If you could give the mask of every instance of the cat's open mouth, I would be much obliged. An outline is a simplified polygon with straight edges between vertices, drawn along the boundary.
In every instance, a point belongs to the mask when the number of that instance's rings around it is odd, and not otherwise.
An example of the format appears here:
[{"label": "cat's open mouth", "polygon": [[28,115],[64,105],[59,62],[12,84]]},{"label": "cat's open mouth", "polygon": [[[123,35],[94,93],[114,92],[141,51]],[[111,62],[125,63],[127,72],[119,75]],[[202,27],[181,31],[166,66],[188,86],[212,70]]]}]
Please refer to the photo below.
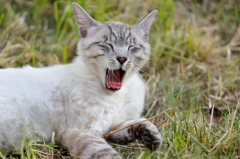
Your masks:
[{"label": "cat's open mouth", "polygon": [[125,74],[125,71],[121,69],[115,70],[111,70],[107,68],[106,71],[106,89],[111,90],[113,91],[118,90],[122,87],[122,81]]}]

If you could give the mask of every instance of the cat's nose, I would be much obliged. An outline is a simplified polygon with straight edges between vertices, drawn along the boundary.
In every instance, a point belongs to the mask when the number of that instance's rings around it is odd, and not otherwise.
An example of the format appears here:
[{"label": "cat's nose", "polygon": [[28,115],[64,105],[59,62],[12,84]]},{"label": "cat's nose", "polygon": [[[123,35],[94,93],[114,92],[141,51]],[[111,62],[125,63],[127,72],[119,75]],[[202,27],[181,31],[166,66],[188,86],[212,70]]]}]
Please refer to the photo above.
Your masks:
[{"label": "cat's nose", "polygon": [[117,57],[117,59],[120,63],[121,64],[122,64],[128,59],[125,57]]}]

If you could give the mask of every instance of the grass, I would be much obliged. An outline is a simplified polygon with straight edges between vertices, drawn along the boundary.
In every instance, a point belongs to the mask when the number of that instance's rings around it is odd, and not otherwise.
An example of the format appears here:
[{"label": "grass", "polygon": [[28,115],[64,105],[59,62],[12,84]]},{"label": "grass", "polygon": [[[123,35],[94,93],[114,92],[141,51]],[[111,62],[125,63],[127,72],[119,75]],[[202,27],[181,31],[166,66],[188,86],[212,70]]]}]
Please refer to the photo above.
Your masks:
[{"label": "grass", "polygon": [[[203,0],[147,0],[131,1],[123,0],[119,1],[99,0],[76,0],[91,16],[100,21],[117,20],[132,24],[155,8],[159,10],[159,14],[151,29],[149,41],[152,47],[152,54],[149,63],[140,71],[145,79],[148,86],[144,116],[151,117],[171,107],[176,109],[176,117],[170,116],[170,120],[159,128],[164,138],[162,146],[156,151],[151,153],[138,144],[130,145],[112,145],[126,158],[146,159],[171,158],[187,158],[191,159],[206,158],[231,158],[236,159],[240,157],[240,110],[239,106],[240,86],[240,64],[239,60],[240,46],[240,3],[236,0],[207,1]],[[77,28],[71,7],[71,1],[39,0],[28,1],[24,0],[13,1],[3,0],[0,7],[0,67],[19,67],[27,64],[38,67],[47,65],[71,62],[75,54],[75,49],[78,38]],[[68,154],[61,154],[62,148],[51,148],[57,146],[52,143],[42,144],[23,139],[23,143],[27,149],[23,152],[22,148],[10,156],[6,156],[0,153],[1,158],[45,158],[52,154],[58,154],[53,158],[69,158]],[[162,121],[163,117],[157,120]]]}]

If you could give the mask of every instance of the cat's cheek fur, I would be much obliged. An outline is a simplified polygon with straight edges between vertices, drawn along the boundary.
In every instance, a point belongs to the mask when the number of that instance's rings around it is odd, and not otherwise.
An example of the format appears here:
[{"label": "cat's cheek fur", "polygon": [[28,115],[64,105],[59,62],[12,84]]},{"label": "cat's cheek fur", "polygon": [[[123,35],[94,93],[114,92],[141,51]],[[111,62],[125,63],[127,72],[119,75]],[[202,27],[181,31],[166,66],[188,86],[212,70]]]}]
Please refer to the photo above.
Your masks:
[{"label": "cat's cheek fur", "polygon": [[150,51],[150,46],[149,44],[145,44],[144,47],[143,51],[138,53],[134,54],[134,66],[139,69],[140,68],[141,68],[146,64],[149,59]]}]

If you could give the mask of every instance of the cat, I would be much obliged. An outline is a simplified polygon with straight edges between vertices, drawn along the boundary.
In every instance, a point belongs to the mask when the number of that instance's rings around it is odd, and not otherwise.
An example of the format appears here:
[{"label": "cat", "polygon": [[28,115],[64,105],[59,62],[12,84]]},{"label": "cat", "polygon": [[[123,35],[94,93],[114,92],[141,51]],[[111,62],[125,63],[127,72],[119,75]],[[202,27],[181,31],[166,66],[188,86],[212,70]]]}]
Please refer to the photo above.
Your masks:
[{"label": "cat", "polygon": [[79,31],[81,37],[77,45],[77,53],[78,55],[72,63],[63,65],[55,65],[42,68],[34,68],[30,66],[26,66],[22,68],[6,68],[0,70],[0,148],[4,153],[8,153],[14,150],[14,146],[20,146],[24,132],[29,138],[32,130],[26,128],[31,121],[36,134],[33,139],[47,142],[51,142],[52,133],[55,133],[55,143],[62,145],[73,157],[77,157],[83,159],[91,159],[100,158],[107,159],[114,158],[118,159],[122,157],[106,142],[109,141],[122,144],[129,143],[137,139],[143,142],[145,146],[155,151],[161,143],[162,139],[155,125],[148,121],[143,122],[115,133],[110,136],[105,140],[102,136],[109,132],[146,119],[140,117],[144,106],[145,91],[146,87],[144,82],[137,72],[146,63],[149,58],[150,52],[150,46],[148,42],[148,33],[151,25],[158,11],[156,10],[152,12],[133,25],[125,24],[127,23],[109,21],[102,23],[95,20],[86,13],[83,8],[76,3],[72,4]]}]

